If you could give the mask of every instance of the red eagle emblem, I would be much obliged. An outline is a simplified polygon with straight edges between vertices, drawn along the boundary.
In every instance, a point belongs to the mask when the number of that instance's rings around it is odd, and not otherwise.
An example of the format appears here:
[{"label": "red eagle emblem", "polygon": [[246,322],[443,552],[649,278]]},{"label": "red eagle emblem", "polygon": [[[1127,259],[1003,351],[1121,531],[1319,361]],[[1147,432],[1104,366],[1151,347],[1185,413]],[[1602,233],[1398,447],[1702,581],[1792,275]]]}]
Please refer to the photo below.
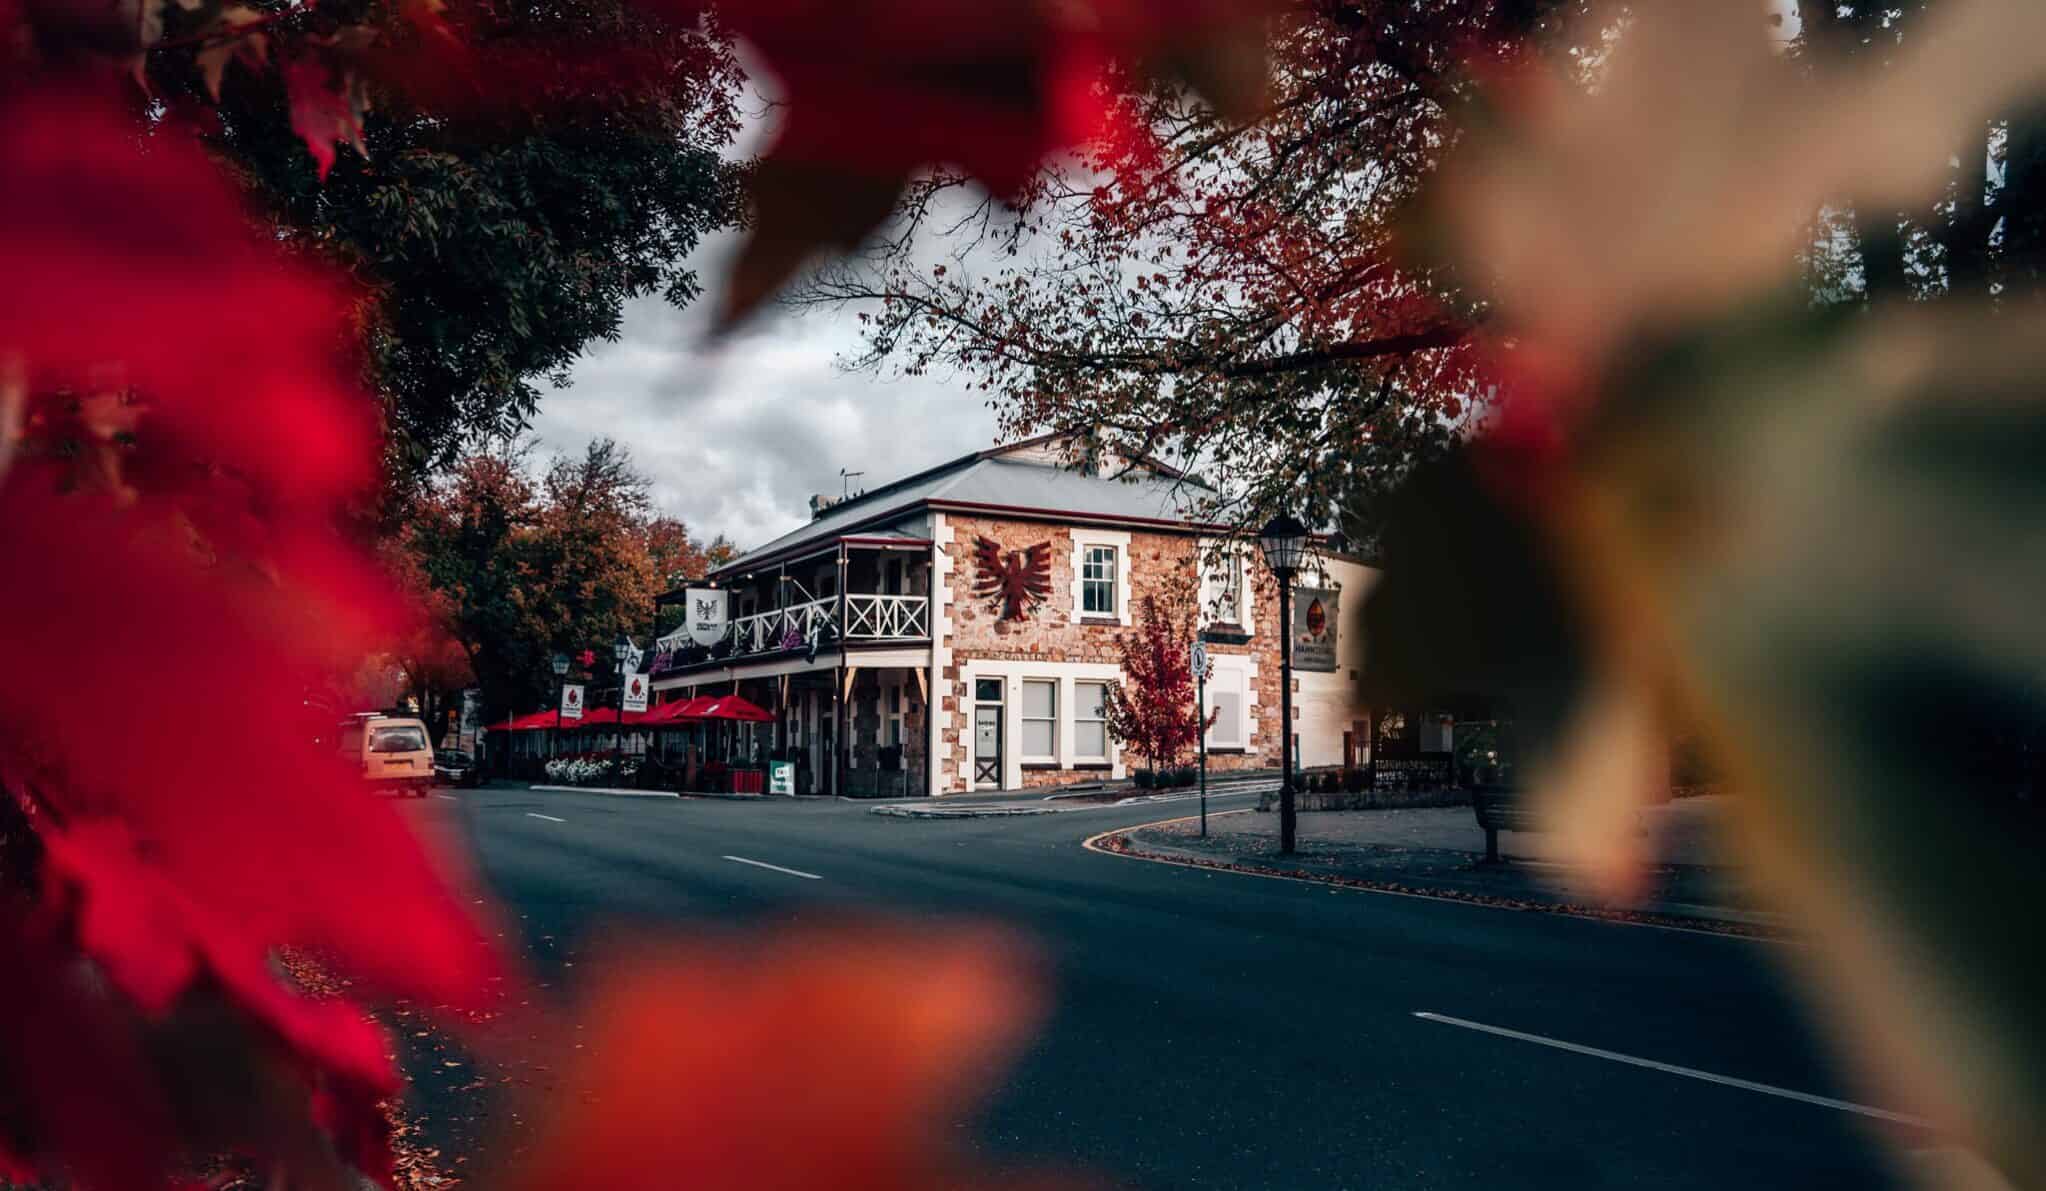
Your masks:
[{"label": "red eagle emblem", "polygon": [[1051,545],[1043,542],[1024,550],[1010,551],[1005,557],[999,544],[983,535],[977,539],[975,593],[978,598],[1000,602],[1004,619],[1024,619],[1050,595]]}]

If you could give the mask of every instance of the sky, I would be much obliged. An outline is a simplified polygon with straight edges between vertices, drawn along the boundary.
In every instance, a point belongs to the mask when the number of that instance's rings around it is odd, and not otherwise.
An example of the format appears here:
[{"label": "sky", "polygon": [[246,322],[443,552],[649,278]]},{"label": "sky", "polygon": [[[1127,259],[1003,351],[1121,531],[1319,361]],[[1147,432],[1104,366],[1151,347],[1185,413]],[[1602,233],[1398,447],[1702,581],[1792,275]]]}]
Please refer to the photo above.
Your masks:
[{"label": "sky", "polygon": [[[765,309],[725,344],[706,341],[714,295],[678,311],[654,296],[628,305],[618,341],[593,343],[573,371],[569,385],[546,394],[532,428],[544,454],[576,454],[593,438],[609,436],[628,446],[639,468],[651,477],[657,508],[682,519],[699,541],[723,533],[743,548],[762,543],[809,520],[809,496],[842,492],[841,469],[866,472],[850,485],[872,487],[994,442],[995,418],[982,393],[968,393],[962,383],[929,377],[897,378],[843,370],[836,361],[860,344],[854,311]],[[712,288],[738,243],[735,233],[706,241],[693,262]]]}]

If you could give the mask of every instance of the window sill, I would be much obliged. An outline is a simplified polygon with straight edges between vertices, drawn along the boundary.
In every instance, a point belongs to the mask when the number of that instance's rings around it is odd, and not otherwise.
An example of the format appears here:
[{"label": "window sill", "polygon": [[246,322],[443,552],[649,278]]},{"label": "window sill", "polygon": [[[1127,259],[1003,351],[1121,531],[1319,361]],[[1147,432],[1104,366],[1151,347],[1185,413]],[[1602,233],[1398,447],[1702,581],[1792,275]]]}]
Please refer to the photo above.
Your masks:
[{"label": "window sill", "polygon": [[1083,625],[1112,626],[1120,626],[1124,623],[1121,617],[1098,614],[1083,614],[1079,619],[1079,623]]},{"label": "window sill", "polygon": [[1249,631],[1238,626],[1216,624],[1208,627],[1200,635],[1211,644],[1230,645],[1244,645],[1251,643],[1252,635]]},{"label": "window sill", "polygon": [[1112,763],[1106,760],[1088,760],[1084,761],[1077,761],[1070,767],[1076,771],[1110,771],[1113,767]]},{"label": "window sill", "polygon": [[1249,755],[1250,750],[1244,747],[1220,747],[1210,745],[1205,752],[1210,756]]},{"label": "window sill", "polygon": [[1055,760],[1027,760],[1020,763],[1021,768],[1026,771],[1049,771],[1061,769],[1061,765]]}]

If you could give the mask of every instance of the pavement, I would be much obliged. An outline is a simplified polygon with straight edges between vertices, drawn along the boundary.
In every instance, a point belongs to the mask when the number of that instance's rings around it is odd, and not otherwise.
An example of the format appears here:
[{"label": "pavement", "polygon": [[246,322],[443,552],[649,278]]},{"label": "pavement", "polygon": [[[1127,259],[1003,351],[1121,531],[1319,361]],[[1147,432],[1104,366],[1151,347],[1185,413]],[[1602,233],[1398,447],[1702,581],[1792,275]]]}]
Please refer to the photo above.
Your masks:
[{"label": "pavement", "polygon": [[1140,827],[1095,841],[1096,845],[1134,856],[1481,900],[1490,899],[1527,907],[1632,917],[1636,920],[1771,933],[1786,932],[1783,919],[1760,904],[1748,887],[1745,871],[1726,853],[1720,828],[1730,808],[1722,795],[1680,799],[1638,812],[1638,829],[1656,862],[1647,871],[1644,895],[1622,907],[1607,905],[1590,881],[1567,867],[1559,841],[1552,834],[1499,832],[1501,864],[1484,863],[1485,839],[1469,806],[1302,813],[1298,818],[1296,852],[1287,856],[1279,850],[1277,813],[1260,811],[1211,815],[1205,837],[1192,817]]},{"label": "pavement", "polygon": [[[960,1137],[989,1159],[1087,1167],[1127,1187],[1174,1188],[1878,1188],[1898,1185],[1876,1134],[1918,1149],[1940,1144],[1918,1126],[1882,1118],[1826,1057],[1782,967],[1794,945],[1346,889],[1140,861],[1081,848],[1083,839],[1184,810],[1152,804],[991,819],[901,820],[836,800],[698,801],[488,788],[403,804],[423,832],[454,840],[515,925],[548,996],[571,991],[592,975],[592,940],[617,922],[699,936],[874,911],[921,923],[991,918],[1033,935],[1047,955],[1057,1004],[1043,1030]],[[494,1123],[470,1072],[408,1036],[404,1057],[423,1131],[453,1162],[473,1153]],[[1215,798],[1218,811],[1253,805],[1248,791]]]}]

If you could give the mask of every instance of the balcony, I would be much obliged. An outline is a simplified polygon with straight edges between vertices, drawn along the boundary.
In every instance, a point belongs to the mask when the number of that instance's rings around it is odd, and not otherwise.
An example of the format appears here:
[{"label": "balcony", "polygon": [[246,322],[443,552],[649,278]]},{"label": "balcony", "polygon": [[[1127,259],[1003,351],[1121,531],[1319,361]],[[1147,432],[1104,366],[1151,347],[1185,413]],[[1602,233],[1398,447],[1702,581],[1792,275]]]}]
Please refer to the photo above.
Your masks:
[{"label": "balcony", "polygon": [[733,619],[724,640],[708,648],[689,643],[685,638],[675,647],[668,665],[655,668],[656,675],[714,662],[724,664],[743,658],[804,650],[812,639],[824,643],[872,641],[917,641],[929,638],[930,606],[927,596],[849,593],[844,598],[844,624],[838,624],[839,599],[827,597]]}]

